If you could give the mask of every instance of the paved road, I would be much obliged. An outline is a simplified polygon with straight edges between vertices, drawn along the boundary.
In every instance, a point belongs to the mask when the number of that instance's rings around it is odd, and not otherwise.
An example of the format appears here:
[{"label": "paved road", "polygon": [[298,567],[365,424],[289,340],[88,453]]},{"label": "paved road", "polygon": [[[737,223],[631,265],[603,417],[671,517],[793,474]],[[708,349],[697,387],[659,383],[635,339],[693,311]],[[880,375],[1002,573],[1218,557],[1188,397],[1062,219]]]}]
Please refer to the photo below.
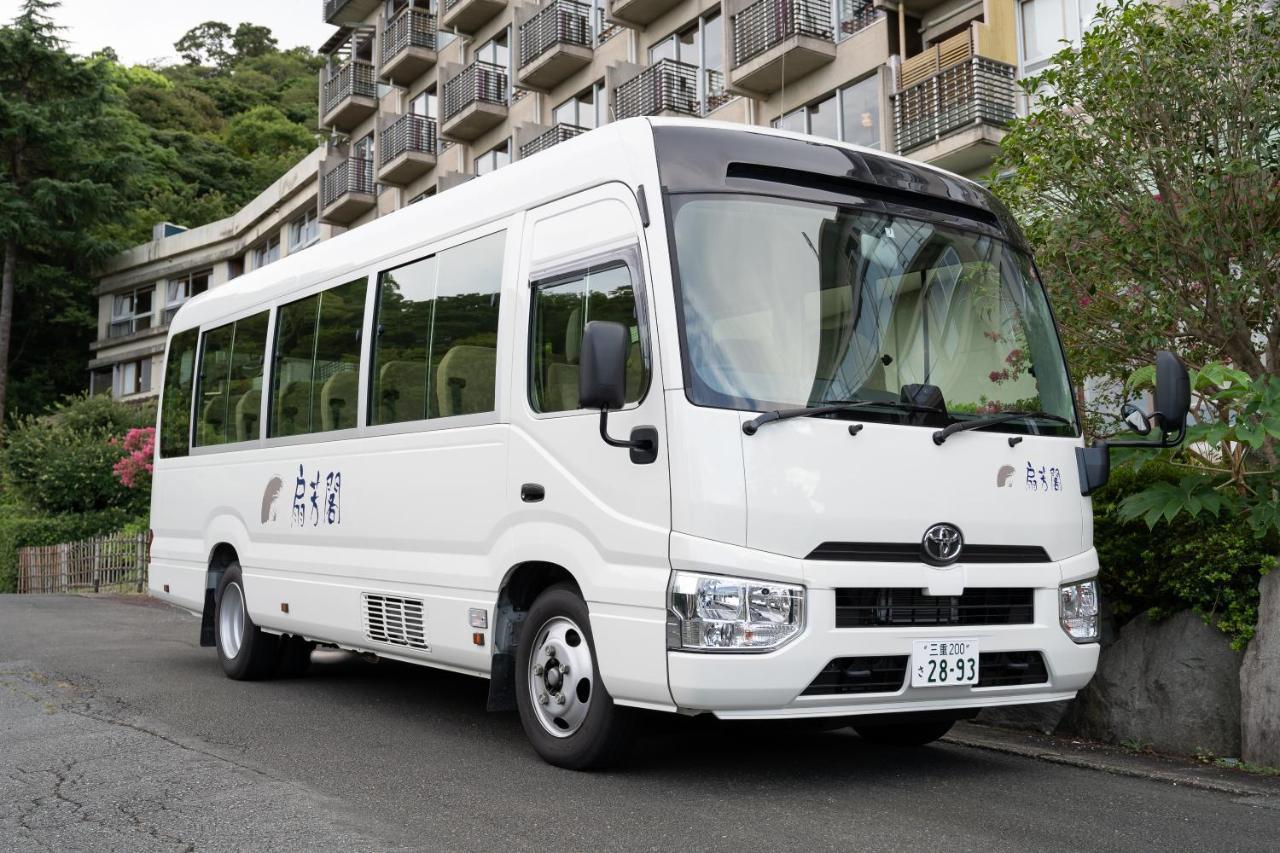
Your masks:
[{"label": "paved road", "polygon": [[515,714],[484,714],[485,684],[467,677],[321,652],[307,678],[263,683],[235,683],[222,676],[213,650],[198,648],[195,619],[156,603],[65,597],[0,597],[0,850],[36,851],[385,850],[697,851],[712,850],[1270,850],[1280,845],[1280,800],[1193,790],[948,744],[906,753],[870,748],[848,733],[806,734],[755,725],[656,720],[626,769],[589,776],[548,767],[528,749]]}]

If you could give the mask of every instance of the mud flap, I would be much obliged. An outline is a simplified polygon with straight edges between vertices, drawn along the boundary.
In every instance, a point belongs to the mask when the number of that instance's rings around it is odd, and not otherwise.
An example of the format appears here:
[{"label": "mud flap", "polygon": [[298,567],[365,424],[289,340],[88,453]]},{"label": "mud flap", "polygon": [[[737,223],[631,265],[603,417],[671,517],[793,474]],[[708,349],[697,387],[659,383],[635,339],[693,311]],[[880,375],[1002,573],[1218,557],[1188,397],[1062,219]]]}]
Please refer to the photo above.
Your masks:
[{"label": "mud flap", "polygon": [[492,655],[490,684],[486,711],[506,711],[517,710],[514,681],[515,657],[512,653],[500,652]]},{"label": "mud flap", "polygon": [[205,601],[202,615],[200,635],[200,647],[215,647],[214,621],[215,605],[215,589],[206,589]]}]

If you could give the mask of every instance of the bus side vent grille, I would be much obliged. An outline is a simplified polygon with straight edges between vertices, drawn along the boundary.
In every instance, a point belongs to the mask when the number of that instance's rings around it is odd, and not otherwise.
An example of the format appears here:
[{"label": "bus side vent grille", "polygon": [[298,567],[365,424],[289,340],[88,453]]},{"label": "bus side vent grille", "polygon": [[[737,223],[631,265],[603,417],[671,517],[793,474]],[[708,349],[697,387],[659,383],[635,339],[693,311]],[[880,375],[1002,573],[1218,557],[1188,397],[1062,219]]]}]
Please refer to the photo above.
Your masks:
[{"label": "bus side vent grille", "polygon": [[364,624],[366,636],[372,641],[389,645],[426,651],[430,651],[425,634],[424,604],[421,600],[376,594],[364,593]]}]

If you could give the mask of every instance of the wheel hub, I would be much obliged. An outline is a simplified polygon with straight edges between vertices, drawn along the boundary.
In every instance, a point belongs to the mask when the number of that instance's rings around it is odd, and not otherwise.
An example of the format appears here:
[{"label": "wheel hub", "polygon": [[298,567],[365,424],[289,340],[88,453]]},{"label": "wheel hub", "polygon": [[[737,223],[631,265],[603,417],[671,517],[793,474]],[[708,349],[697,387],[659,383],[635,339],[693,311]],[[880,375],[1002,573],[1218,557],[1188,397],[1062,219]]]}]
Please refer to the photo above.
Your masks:
[{"label": "wheel hub", "polygon": [[587,717],[591,702],[593,669],[590,651],[585,633],[569,617],[557,616],[547,621],[537,632],[529,660],[528,682],[533,703],[534,712],[543,728],[556,737],[568,737],[578,730]]}]

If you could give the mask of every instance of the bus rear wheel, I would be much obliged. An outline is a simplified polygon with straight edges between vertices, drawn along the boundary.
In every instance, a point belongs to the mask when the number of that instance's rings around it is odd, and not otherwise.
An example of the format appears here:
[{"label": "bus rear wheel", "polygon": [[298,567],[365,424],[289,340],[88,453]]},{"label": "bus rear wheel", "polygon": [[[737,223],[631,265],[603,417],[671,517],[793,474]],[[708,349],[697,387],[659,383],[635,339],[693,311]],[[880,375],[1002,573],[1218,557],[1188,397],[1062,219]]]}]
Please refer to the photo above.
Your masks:
[{"label": "bus rear wheel", "polygon": [[616,706],[603,685],[595,653],[586,604],[571,586],[557,584],[543,592],[535,601],[523,623],[516,659],[516,683],[517,705],[524,730],[538,754],[552,765],[578,770],[598,769],[615,763],[625,756],[631,720],[627,710]]},{"label": "bus rear wheel", "polygon": [[224,571],[216,591],[215,626],[215,643],[223,670],[228,677],[237,680],[251,680],[265,678],[274,673],[278,657],[280,638],[259,629],[252,621],[248,613],[241,570],[238,562],[232,562]]}]

